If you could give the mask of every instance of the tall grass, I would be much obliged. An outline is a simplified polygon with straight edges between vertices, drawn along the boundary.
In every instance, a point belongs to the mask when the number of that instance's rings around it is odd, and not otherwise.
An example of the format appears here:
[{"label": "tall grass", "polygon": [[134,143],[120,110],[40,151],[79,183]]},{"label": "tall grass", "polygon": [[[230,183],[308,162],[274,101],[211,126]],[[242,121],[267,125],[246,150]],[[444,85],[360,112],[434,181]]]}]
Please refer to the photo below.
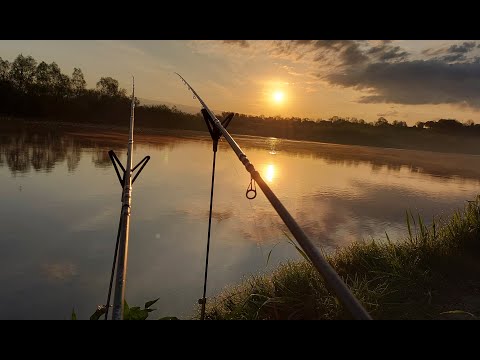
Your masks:
[{"label": "tall grass", "polygon": [[[406,239],[394,242],[387,236],[385,241],[356,242],[326,257],[351,289],[354,294],[375,319],[440,319],[469,313],[473,319],[480,314],[480,196],[447,219],[435,218],[429,226],[421,217],[406,212]],[[305,261],[290,261],[281,265],[272,274],[252,276],[239,285],[226,289],[207,304],[206,319],[350,319],[349,315],[327,289],[321,277],[309,262]]]}]

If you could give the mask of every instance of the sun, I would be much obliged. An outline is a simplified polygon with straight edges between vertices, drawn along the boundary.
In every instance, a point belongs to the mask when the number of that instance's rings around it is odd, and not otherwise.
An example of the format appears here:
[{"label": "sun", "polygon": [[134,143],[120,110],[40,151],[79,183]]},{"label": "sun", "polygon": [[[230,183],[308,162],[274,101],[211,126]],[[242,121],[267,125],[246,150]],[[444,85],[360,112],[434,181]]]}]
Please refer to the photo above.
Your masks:
[{"label": "sun", "polygon": [[278,90],[273,92],[273,100],[277,103],[282,103],[284,99],[285,95],[282,91],[281,91]]}]

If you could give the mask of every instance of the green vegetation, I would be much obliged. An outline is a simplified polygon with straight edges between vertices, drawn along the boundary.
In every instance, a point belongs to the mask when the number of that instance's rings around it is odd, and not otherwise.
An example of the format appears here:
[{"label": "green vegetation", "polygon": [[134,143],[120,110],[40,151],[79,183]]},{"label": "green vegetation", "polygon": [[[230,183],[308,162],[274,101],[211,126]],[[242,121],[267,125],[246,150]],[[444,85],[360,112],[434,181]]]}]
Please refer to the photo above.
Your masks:
[{"label": "green vegetation", "polygon": [[[146,320],[151,312],[157,310],[150,307],[155,304],[159,299],[159,298],[153,300],[145,302],[143,310],[139,307],[130,307],[126,301],[124,303],[124,320]],[[104,315],[106,311],[105,304],[97,307],[96,311],[90,316],[90,320],[97,320],[104,319]],[[178,318],[169,316],[171,317],[163,317],[158,320],[178,320]],[[72,309],[71,320],[77,320],[77,316],[74,310]]]},{"label": "green vegetation", "polygon": [[[415,217],[410,213],[406,213],[407,236],[403,241],[392,242],[386,233],[386,241],[357,242],[326,257],[352,290],[354,294],[367,309],[374,319],[480,319],[480,194],[476,200],[467,202],[463,210],[455,212],[449,219],[436,218],[427,226],[420,216]],[[319,319],[330,320],[351,318],[338,301],[327,289],[323,281],[303,252],[287,235],[288,239],[306,260],[290,261],[279,266],[272,274],[248,277],[243,283],[224,290],[221,294],[207,302],[206,320],[268,320]],[[149,308],[159,299],[145,302],[144,309],[129,306],[125,303],[125,320],[145,320],[154,309]],[[100,305],[89,320],[103,319],[105,307]],[[179,320],[172,316],[159,318],[159,320]],[[77,317],[72,309],[71,319],[76,321]],[[200,307],[195,317],[199,319]]]},{"label": "green vegetation", "polygon": [[[407,235],[404,241],[392,242],[387,235],[386,241],[357,242],[327,257],[330,262],[371,314],[374,319],[437,319],[460,318],[474,319],[480,316],[480,196],[474,201],[468,202],[462,211],[457,211],[450,219],[433,219],[432,225],[426,225],[420,216],[415,217],[407,212]],[[326,288],[321,278],[308,261],[293,262],[283,264],[271,274],[250,277],[241,284],[226,290],[207,304],[206,319],[347,319],[351,318]]]},{"label": "green vegetation", "polygon": [[[82,70],[75,67],[71,76],[64,74],[56,63],[37,62],[33,57],[20,55],[12,62],[0,58],[0,118],[19,118],[79,123],[127,126],[130,102],[125,89],[121,89],[117,80],[110,77],[102,77],[96,84],[96,89],[87,89]],[[347,144],[466,153],[479,154],[480,150],[477,145],[480,134],[480,124],[474,124],[471,120],[465,123],[452,119],[442,119],[435,121],[417,122],[415,126],[408,127],[405,121],[393,120],[390,124],[383,116],[374,122],[368,122],[363,119],[334,117],[327,119],[313,119],[293,117],[285,118],[278,116],[271,117],[237,114],[229,129],[236,134],[241,134]],[[136,128],[161,128],[206,131],[201,115],[184,113],[177,109],[162,106],[138,106],[136,110]]]}]

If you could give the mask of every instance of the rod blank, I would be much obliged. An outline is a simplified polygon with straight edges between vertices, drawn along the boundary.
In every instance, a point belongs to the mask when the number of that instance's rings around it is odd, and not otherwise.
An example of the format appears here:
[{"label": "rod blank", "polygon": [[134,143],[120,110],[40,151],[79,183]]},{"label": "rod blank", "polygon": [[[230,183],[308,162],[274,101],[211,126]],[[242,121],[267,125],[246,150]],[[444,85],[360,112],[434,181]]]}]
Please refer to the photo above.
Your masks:
[{"label": "rod blank", "polygon": [[133,85],[130,124],[126,169],[125,169],[123,181],[121,221],[117,266],[112,317],[113,320],[122,320],[123,316],[125,293],[127,269],[129,232],[131,203],[132,187],[132,165],[133,139],[135,98],[134,93],[134,83]]},{"label": "rod blank", "polygon": [[352,293],[348,287],[333,268],[323,256],[319,250],[307,236],[274,193],[266,183],[242,150],[217,118],[201,98],[182,76],[176,73],[188,87],[210,116],[214,124],[223,135],[246,169],[257,183],[269,201],[288,228],[326,283],[327,287],[332,291],[347,310],[355,319],[362,320],[372,320],[368,313]]}]

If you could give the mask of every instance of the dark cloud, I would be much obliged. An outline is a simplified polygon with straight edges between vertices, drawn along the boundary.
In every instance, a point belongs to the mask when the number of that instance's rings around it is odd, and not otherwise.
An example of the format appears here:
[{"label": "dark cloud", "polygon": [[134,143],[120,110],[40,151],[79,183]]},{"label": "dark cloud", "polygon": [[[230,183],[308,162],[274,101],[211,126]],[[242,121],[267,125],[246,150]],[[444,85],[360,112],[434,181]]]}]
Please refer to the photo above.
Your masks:
[{"label": "dark cloud", "polygon": [[[476,46],[476,42],[475,41],[472,41],[468,42],[464,42],[461,44],[456,44],[449,46],[451,47],[431,48],[422,51],[422,54],[429,56],[435,56],[445,54],[466,54],[473,50]],[[480,45],[476,47],[480,47]]]},{"label": "dark cloud", "polygon": [[355,43],[355,41],[353,40],[293,40],[289,42],[295,45],[299,45],[303,46],[304,45],[311,46],[316,49],[333,49],[340,50],[343,48],[350,46],[350,45]]},{"label": "dark cloud", "polygon": [[454,53],[456,54],[451,54],[441,57],[441,61],[442,60],[446,62],[452,62],[461,61],[465,61],[466,59],[465,55],[461,53]]},{"label": "dark cloud", "polygon": [[398,46],[393,47],[388,43],[384,43],[384,44],[370,48],[366,53],[370,55],[380,61],[403,60],[410,54]]},{"label": "dark cloud", "polygon": [[453,45],[448,48],[447,52],[450,53],[460,53],[462,54],[470,52],[476,45],[476,43],[472,41],[473,42],[463,42],[463,44],[459,45]]},{"label": "dark cloud", "polygon": [[368,58],[361,48],[361,44],[365,41],[359,40],[294,40],[286,43],[282,42],[277,44],[277,49],[284,53],[289,54],[294,51],[296,52],[301,51],[305,53],[315,52],[314,61],[317,62],[323,62],[330,58],[332,55],[338,60],[340,60],[340,65],[352,65],[364,63]]},{"label": "dark cloud", "polygon": [[379,62],[360,67],[351,67],[345,71],[330,74],[325,77],[332,84],[368,91],[374,94],[361,97],[360,102],[365,103],[431,104],[439,104],[443,103],[452,104],[456,103],[480,108],[480,61],[476,60],[468,63],[456,63],[452,64],[436,59],[431,60],[419,60],[390,63],[386,62]]},{"label": "dark cloud", "polygon": [[290,41],[277,41],[275,49],[276,53],[280,53],[286,55],[296,54],[298,60],[306,54],[313,53],[313,61],[325,64],[332,64],[338,66],[356,66],[364,64],[370,61],[397,61],[405,59],[409,54],[398,46],[392,46],[390,40],[382,40],[379,45],[372,47],[368,41],[362,40],[294,40]]},{"label": "dark cloud", "polygon": [[247,40],[223,40],[223,42],[227,44],[236,45],[241,47],[248,48],[250,45]]},{"label": "dark cloud", "polygon": [[362,63],[368,60],[368,58],[360,49],[358,44],[354,43],[345,48],[341,55],[342,60],[344,65],[354,65]]},{"label": "dark cloud", "polygon": [[309,53],[313,62],[319,66],[318,76],[332,84],[364,91],[364,95],[358,100],[362,103],[430,104],[456,104],[480,109],[480,58],[468,56],[478,43],[474,41],[466,41],[440,48],[427,49],[421,52],[429,58],[422,60],[410,60],[410,54],[394,42],[384,41],[371,42],[360,40],[294,40],[292,41],[276,41],[275,52],[289,55],[293,54],[298,59]]}]

